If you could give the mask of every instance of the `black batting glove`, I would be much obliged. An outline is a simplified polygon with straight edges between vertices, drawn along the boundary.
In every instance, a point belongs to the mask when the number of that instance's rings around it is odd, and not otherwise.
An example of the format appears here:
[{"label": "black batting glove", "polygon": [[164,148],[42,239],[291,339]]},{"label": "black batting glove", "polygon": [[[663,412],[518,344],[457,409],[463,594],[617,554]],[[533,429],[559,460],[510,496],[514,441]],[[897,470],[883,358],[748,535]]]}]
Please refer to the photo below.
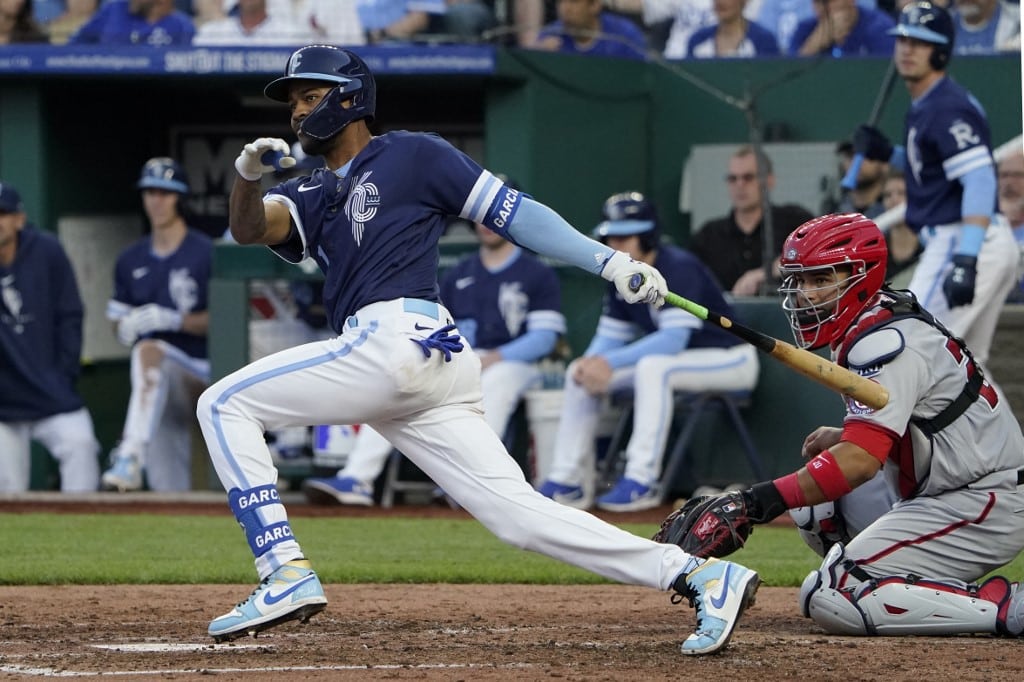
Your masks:
[{"label": "black batting glove", "polygon": [[962,255],[955,255],[952,260],[953,268],[947,276],[943,284],[943,291],[950,308],[971,304],[974,299],[976,276],[977,257]]},{"label": "black batting glove", "polygon": [[769,523],[788,509],[778,489],[773,482],[767,481],[755,484],[741,493],[747,508],[748,519],[755,524]]},{"label": "black batting glove", "polygon": [[869,160],[888,162],[893,154],[893,146],[887,137],[879,130],[872,126],[862,124],[856,129],[853,139],[853,151]]}]

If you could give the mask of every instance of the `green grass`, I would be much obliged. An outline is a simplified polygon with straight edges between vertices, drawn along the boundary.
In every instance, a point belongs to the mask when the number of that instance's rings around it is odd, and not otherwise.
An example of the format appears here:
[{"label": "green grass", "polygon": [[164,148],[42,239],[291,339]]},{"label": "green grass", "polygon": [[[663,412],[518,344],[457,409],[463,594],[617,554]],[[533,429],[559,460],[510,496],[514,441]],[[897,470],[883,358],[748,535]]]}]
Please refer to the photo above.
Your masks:
[{"label": "green grass", "polygon": [[[252,583],[255,577],[252,558],[240,528],[228,517],[98,514],[39,514],[5,514],[0,525],[0,585],[64,584],[155,584]],[[294,532],[326,583],[496,583],[577,584],[605,582],[600,577],[549,558],[504,545],[475,521],[401,518],[357,519],[292,518]],[[788,527],[758,527],[744,550],[732,558],[758,570],[768,586],[797,586],[820,561],[800,540],[796,530]],[[1001,573],[1015,580],[1024,577],[1024,557],[1020,557]],[[622,524],[623,529],[648,538],[656,529],[654,525]]]}]

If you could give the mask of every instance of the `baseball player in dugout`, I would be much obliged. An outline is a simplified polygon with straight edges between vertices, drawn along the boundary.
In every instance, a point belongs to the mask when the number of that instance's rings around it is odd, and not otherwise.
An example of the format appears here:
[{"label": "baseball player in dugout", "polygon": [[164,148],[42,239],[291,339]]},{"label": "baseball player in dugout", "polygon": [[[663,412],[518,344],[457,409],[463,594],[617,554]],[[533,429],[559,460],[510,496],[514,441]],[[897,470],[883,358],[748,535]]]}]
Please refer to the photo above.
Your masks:
[{"label": "baseball player in dugout", "polygon": [[[608,286],[596,332],[582,358],[571,363],[566,372],[564,398],[549,476],[539,487],[542,494],[564,504],[584,509],[595,503],[602,510],[621,512],[649,509],[661,504],[663,493],[659,485],[663,454],[673,416],[674,391],[749,390],[755,386],[760,368],[756,349],[714,325],[707,325],[681,308],[629,305],[614,286]],[[612,195],[603,206],[604,221],[594,230],[601,241],[666,274],[670,291],[736,319],[714,277],[692,253],[660,241],[658,219],[653,204],[638,192]],[[594,499],[595,437],[604,400],[611,393],[629,391],[634,397],[633,430],[627,447],[625,472],[612,488]]]},{"label": "baseball player in dugout", "polygon": [[[561,311],[560,283],[554,269],[482,224],[476,224],[475,231],[480,244],[478,251],[462,259],[446,273],[441,283],[440,294],[464,340],[480,356],[482,403],[485,419],[497,435],[503,437],[523,395],[542,381],[538,361],[554,353],[559,339],[566,331],[565,319]],[[373,504],[374,482],[383,470],[393,446],[370,426],[360,427],[353,449],[344,467],[334,477],[306,479],[302,485],[307,497],[313,503],[336,503],[369,506]]]},{"label": "baseball player in dugout", "polygon": [[313,44],[291,54],[282,76],[265,87],[266,97],[287,104],[291,126],[306,153],[323,155],[327,166],[262,192],[259,179],[273,169],[264,154],[290,151],[285,140],[263,137],[245,145],[235,163],[237,174],[230,198],[230,230],[239,244],[264,244],[290,263],[313,257],[325,275],[324,300],[335,338],[288,349],[261,359],[219,380],[200,396],[198,414],[211,458],[254,556],[260,583],[247,598],[210,623],[209,634],[217,641],[233,639],[296,619],[304,622],[327,606],[325,591],[292,530],[275,484],[278,476],[263,431],[290,425],[368,424],[404,453],[452,498],[504,542],[572,564],[612,580],[674,592],[691,600],[697,611],[697,627],[680,645],[684,654],[707,654],[723,649],[760,583],[756,573],[734,563],[699,559],[675,545],[653,542],[549,499],[535,491],[482,414],[481,359],[464,344],[453,314],[440,303],[437,284],[438,240],[450,215],[483,225],[515,243],[613,281],[626,302],[661,305],[668,290],[658,270],[580,234],[552,210],[507,185],[435,134],[396,131],[374,136],[369,127],[375,117],[376,81],[363,60],[350,50]]},{"label": "baseball player in dugout", "polygon": [[31,440],[39,441],[59,463],[61,490],[67,492],[95,491],[99,483],[99,444],[95,438],[92,419],[76,388],[81,365],[83,306],[71,264],[55,235],[38,231],[29,224],[19,193],[12,184],[0,180],[0,493],[27,492],[31,482]]},{"label": "baseball player in dugout", "polygon": [[867,159],[886,161],[903,168],[906,180],[906,221],[925,247],[909,285],[922,304],[957,336],[968,342],[978,363],[986,363],[1004,300],[1017,279],[1018,253],[1009,224],[996,210],[997,182],[986,115],[977,99],[945,73],[953,50],[954,23],[946,9],[920,0],[905,6],[892,33],[897,36],[893,60],[911,96],[911,107],[906,117],[905,146],[894,147],[876,127],[860,126],[854,136],[854,149]]},{"label": "baseball player in dugout", "polygon": [[808,464],[796,472],[743,490],[694,501],[669,517],[657,537],[705,556],[724,556],[738,548],[754,524],[767,523],[788,510],[806,542],[825,559],[805,580],[799,594],[801,612],[833,635],[947,635],[980,632],[1019,637],[1024,629],[1024,589],[1000,576],[981,579],[1015,559],[1024,546],[1024,435],[1006,400],[993,387],[967,345],[933,317],[911,293],[885,287],[886,241],[875,223],[859,214],[830,214],[806,223],[789,236],[782,252],[782,303],[799,346],[811,349],[828,348],[834,361],[882,385],[889,393],[888,403],[877,411],[847,397],[843,428],[820,427],[806,437],[801,451]]},{"label": "baseball player in dugout", "polygon": [[207,357],[208,289],[212,258],[212,242],[206,235],[187,226],[182,205],[189,192],[188,180],[181,166],[169,157],[155,157],[144,164],[137,184],[151,232],[120,253],[114,269],[114,293],[107,305],[106,316],[113,322],[118,340],[130,349],[131,392],[121,440],[111,453],[111,467],[101,476],[104,488],[125,491],[141,490],[145,485],[153,491],[182,491],[191,489],[191,448],[195,401],[202,389],[209,384],[210,369]]}]

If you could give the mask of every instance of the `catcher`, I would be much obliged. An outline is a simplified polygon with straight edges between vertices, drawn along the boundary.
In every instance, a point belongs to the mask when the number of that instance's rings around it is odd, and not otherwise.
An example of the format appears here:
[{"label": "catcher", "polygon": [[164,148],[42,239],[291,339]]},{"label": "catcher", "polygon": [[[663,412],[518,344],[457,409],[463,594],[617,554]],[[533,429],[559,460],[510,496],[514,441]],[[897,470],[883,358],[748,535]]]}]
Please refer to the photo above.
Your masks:
[{"label": "catcher", "polygon": [[[1016,558],[1024,544],[1024,436],[1004,397],[990,384],[962,340],[953,336],[908,293],[883,287],[887,250],[884,236],[873,222],[858,213],[815,218],[795,230],[785,242],[781,262],[785,279],[779,290],[798,345],[812,349],[829,347],[834,361],[884,385],[892,396],[885,408],[874,410],[847,398],[843,429],[820,427],[806,438],[802,452],[810,461],[797,472],[738,491],[694,500],[667,518],[655,539],[676,543],[693,555],[724,556],[742,547],[754,524],[767,523],[790,509],[810,544],[825,555],[821,567],[808,575],[800,590],[801,611],[830,633],[846,635],[942,635],[979,632],[1020,637],[1024,628],[1024,588],[999,576],[977,581]],[[830,502],[880,497],[873,486],[885,486],[880,499],[892,498],[895,503],[880,510],[844,504],[870,521],[862,530],[846,525]]]}]

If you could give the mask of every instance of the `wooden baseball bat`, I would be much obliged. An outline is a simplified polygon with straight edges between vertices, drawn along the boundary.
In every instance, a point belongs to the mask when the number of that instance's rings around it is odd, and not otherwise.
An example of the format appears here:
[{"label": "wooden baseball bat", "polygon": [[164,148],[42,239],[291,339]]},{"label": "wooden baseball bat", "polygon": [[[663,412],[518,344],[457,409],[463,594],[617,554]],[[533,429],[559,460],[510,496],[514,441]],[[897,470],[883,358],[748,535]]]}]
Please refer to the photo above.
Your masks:
[{"label": "wooden baseball bat", "polygon": [[669,292],[665,297],[667,302],[719,327],[744,340],[798,372],[830,389],[851,397],[861,403],[876,409],[881,409],[887,404],[889,397],[887,389],[876,383],[813,353],[739,324],[679,295]]},{"label": "wooden baseball bat", "polygon": [[[890,60],[889,66],[879,90],[868,120],[866,125],[875,126],[890,96],[898,73],[896,68],[895,61]],[[855,188],[860,169],[864,159],[863,154],[857,153],[853,157],[849,168],[840,185],[844,189],[851,190]]]}]

